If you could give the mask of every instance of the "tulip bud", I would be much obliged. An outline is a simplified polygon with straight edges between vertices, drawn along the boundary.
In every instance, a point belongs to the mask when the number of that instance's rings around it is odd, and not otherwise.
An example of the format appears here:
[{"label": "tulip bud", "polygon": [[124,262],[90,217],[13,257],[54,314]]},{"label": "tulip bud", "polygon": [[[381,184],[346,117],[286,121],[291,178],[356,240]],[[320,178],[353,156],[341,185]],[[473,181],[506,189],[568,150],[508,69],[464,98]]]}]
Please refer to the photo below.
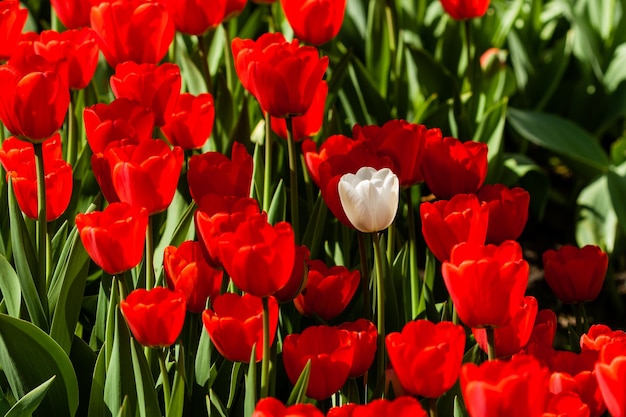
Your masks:
[{"label": "tulip bud", "polygon": [[354,174],[346,174],[341,177],[338,188],[341,204],[349,220],[356,229],[362,232],[376,232],[386,229],[393,221],[397,212],[399,196],[399,181],[396,175],[388,168],[377,170],[371,167],[362,167]]}]

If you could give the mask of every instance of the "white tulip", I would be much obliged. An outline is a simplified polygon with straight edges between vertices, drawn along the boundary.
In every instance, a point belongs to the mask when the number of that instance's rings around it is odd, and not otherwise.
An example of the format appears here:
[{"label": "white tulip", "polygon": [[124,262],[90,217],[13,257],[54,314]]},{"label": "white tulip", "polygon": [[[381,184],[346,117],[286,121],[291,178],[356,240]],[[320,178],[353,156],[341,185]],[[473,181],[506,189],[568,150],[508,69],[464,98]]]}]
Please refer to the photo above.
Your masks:
[{"label": "white tulip", "polygon": [[369,233],[377,232],[386,229],[393,221],[397,212],[399,197],[399,181],[396,175],[388,168],[377,170],[371,167],[362,167],[354,174],[346,174],[341,177],[338,186],[339,197],[344,211],[352,225],[359,231]]}]

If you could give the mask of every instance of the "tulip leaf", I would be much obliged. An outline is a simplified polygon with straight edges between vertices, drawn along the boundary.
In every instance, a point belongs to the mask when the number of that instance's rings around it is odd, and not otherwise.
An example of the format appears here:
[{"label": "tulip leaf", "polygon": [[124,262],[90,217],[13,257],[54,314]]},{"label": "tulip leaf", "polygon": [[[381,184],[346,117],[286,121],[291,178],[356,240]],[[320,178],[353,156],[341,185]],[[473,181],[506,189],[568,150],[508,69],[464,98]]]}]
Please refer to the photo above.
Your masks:
[{"label": "tulip leaf", "polygon": [[110,410],[108,410],[104,401],[104,389],[106,378],[106,359],[105,350],[103,347],[98,354],[94,370],[90,393],[88,414],[88,417],[106,417],[111,416]]},{"label": "tulip leaf", "polygon": [[78,406],[78,382],[69,358],[60,346],[48,335],[31,323],[0,313],[0,365],[10,385],[13,395],[17,398],[21,398],[27,393],[55,375],[58,377],[48,389],[48,394],[41,402],[44,412],[35,414],[50,416],[74,416]]},{"label": "tulip leaf", "polygon": [[284,183],[281,178],[278,184],[271,201],[270,207],[268,211],[268,223],[273,224],[285,220],[286,216],[287,197],[285,188]]},{"label": "tulip leaf", "polygon": [[607,155],[594,137],[573,122],[558,116],[545,113],[521,110],[509,108],[508,113],[508,119],[513,129],[525,139],[532,143],[550,150],[558,154],[571,163],[572,167],[582,175],[591,178],[606,171],[609,165],[609,160]]},{"label": "tulip leaf", "polygon": [[21,292],[19,283],[19,279],[15,271],[4,255],[0,254],[0,292],[1,292],[7,308],[8,314],[19,319],[20,314],[21,300]]},{"label": "tulip leaf", "polygon": [[257,385],[256,370],[257,366],[255,361],[256,355],[256,343],[252,348],[250,359],[248,367],[248,372],[245,381],[244,416],[251,416],[253,413],[256,406],[257,400]]},{"label": "tulip leaf", "polygon": [[51,385],[57,376],[55,374],[46,381],[32,390],[21,398],[19,400],[4,416],[7,417],[22,417],[31,416],[35,411],[43,400]]},{"label": "tulip leaf", "polygon": [[147,417],[160,415],[160,409],[154,382],[153,378],[143,351],[135,341],[130,343],[131,354],[139,411],[141,417]]},{"label": "tulip leaf", "polygon": [[310,374],[311,360],[309,359],[306,364],[291,392],[286,404],[289,405],[299,404],[304,402],[306,398],[306,392],[308,388]]},{"label": "tulip leaf", "polygon": [[326,204],[320,193],[318,193],[318,196],[314,206],[301,243],[309,248],[311,259],[317,259],[319,247],[321,243],[328,211]]},{"label": "tulip leaf", "polygon": [[206,386],[211,374],[211,350],[211,341],[207,330],[203,327],[197,349],[195,363],[195,380],[198,385],[202,387]]},{"label": "tulip leaf", "polygon": [[454,401],[454,417],[469,417],[466,410],[462,400],[459,396],[455,396]]},{"label": "tulip leaf", "polygon": [[503,151],[503,136],[506,119],[508,99],[504,98],[485,113],[474,134],[473,140],[487,144],[488,148],[488,177],[485,183],[496,183],[499,176],[499,171],[502,167]]},{"label": "tulip leaf", "polygon": [[79,407],[77,411],[77,416],[86,416],[88,413],[91,387],[97,358],[96,352],[82,339],[78,336],[74,335],[69,357],[76,375],[79,387]]},{"label": "tulip leaf", "polygon": [[177,33],[174,42],[176,43],[175,47],[177,53],[176,60],[180,67],[181,71],[180,71],[184,85],[184,89],[191,94],[198,95],[207,92],[207,87],[201,72],[190,58],[187,52],[182,34]]},{"label": "tulip leaf", "polygon": [[239,383],[240,377],[240,373],[242,362],[235,362],[232,364],[231,375],[229,381],[230,384],[229,389],[229,395],[226,407],[229,411],[232,408],[234,400],[237,394]]},{"label": "tulip leaf", "polygon": [[626,234],[626,201],[624,197],[626,194],[626,175],[618,173],[613,167],[607,173],[607,182],[610,198],[613,208],[618,220],[618,223],[621,228],[623,233]]},{"label": "tulip leaf", "polygon": [[[229,415],[226,410],[224,406],[218,396],[213,389],[209,389],[209,395],[208,395],[210,402],[217,410],[221,417],[228,417]],[[209,416],[213,414],[209,412]]]},{"label": "tulip leaf", "polygon": [[[170,405],[166,415],[169,417],[182,417],[183,413],[185,398],[185,367],[183,349],[181,344],[176,365],[176,366],[170,399]],[[149,417],[152,414],[148,414]]]},{"label": "tulip leaf", "polygon": [[16,200],[11,184],[9,182],[9,212],[11,227],[11,238],[14,260],[23,298],[31,320],[36,326],[46,331],[50,328],[45,310],[34,283],[34,279],[37,275],[37,262],[27,228]]},{"label": "tulip leaf", "polygon": [[386,13],[386,3],[390,4],[382,0],[373,0],[369,2],[367,25],[367,30],[365,38],[365,52],[367,72],[372,76],[378,90],[382,96],[386,96],[389,77],[389,73],[391,66],[391,59]]}]

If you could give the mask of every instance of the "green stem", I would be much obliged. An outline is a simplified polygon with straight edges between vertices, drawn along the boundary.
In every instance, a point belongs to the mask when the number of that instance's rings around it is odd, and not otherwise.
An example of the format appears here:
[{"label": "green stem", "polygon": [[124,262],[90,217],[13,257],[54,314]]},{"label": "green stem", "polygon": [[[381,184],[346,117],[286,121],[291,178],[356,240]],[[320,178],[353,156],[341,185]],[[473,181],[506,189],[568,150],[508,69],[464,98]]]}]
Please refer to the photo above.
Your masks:
[{"label": "green stem", "polygon": [[297,159],[296,150],[293,134],[292,118],[287,116],[286,120],[287,134],[290,181],[290,191],[291,199],[290,197],[291,211],[291,222],[295,237],[296,244],[300,243],[299,228],[299,218],[298,195]]},{"label": "green stem", "polygon": [[0,145],[4,142],[5,138],[4,124],[0,121]]},{"label": "green stem", "polygon": [[471,19],[467,19],[463,21],[465,34],[465,38],[467,59],[467,69],[466,73],[468,81],[471,87],[473,87],[473,58],[472,47],[471,24]]},{"label": "green stem", "polygon": [[166,364],[166,358],[165,349],[159,347],[158,351],[159,367],[160,367],[162,383],[164,399],[165,411],[165,416],[167,416],[169,412],[171,393],[169,377]]},{"label": "green stem", "polygon": [[265,163],[263,197],[263,210],[267,212],[269,209],[271,201],[272,181],[272,149],[271,126],[271,116],[266,111],[265,116]]},{"label": "green stem", "polygon": [[384,288],[384,281],[382,257],[380,247],[380,241],[378,233],[372,233],[372,239],[374,248],[376,275],[376,286],[377,304],[376,308],[377,312],[377,328],[378,332],[377,349],[377,378],[380,380],[385,377],[385,329]]},{"label": "green stem", "polygon": [[372,319],[372,310],[370,298],[370,293],[369,289],[370,277],[369,265],[367,256],[367,252],[365,240],[365,234],[357,231],[357,238],[359,249],[361,272],[361,285],[363,296],[363,300],[364,318],[371,321]]},{"label": "green stem", "polygon": [[495,330],[493,327],[489,326],[486,329],[487,340],[488,344],[488,360],[492,360],[496,359],[495,338]]},{"label": "green stem", "polygon": [[576,327],[577,336],[580,337],[583,333],[583,317],[584,305],[582,302],[578,302],[575,307],[575,311]]},{"label": "green stem", "polygon": [[201,68],[202,72],[208,92],[213,92],[212,80],[208,63],[208,51],[205,40],[205,36],[201,35],[197,35],[199,50],[199,56]]},{"label": "green stem", "polygon": [[146,241],[145,246],[146,250],[145,255],[146,279],[146,289],[149,290],[153,289],[155,284],[154,259],[154,253],[153,230],[153,219],[150,215],[146,232]]},{"label": "green stem", "polygon": [[270,351],[270,331],[269,308],[269,298],[264,296],[262,300],[263,310],[263,351],[261,369],[261,385],[260,398],[267,398],[269,391],[269,383]]},{"label": "green stem", "polygon": [[414,318],[418,315],[419,310],[420,281],[417,260],[417,240],[415,226],[415,216],[411,193],[411,189],[408,187],[405,191],[408,215],[407,217],[409,238],[409,252],[410,281],[411,303],[411,317]]},{"label": "green stem", "polygon": [[38,205],[37,238],[39,275],[38,277],[37,288],[41,301],[47,297],[47,264],[48,244],[46,204],[46,196],[45,177],[43,153],[43,143],[34,143],[34,148],[36,169]]},{"label": "green stem", "polygon": [[68,111],[68,136],[67,141],[68,145],[67,150],[67,161],[70,165],[74,166],[77,158],[78,137],[77,136],[77,124],[75,115],[75,111],[76,101],[78,96],[76,91],[72,91]]},{"label": "green stem", "polygon": [[438,417],[437,400],[436,398],[429,398],[428,403],[429,401],[429,417]]},{"label": "green stem", "polygon": [[394,246],[396,230],[395,222],[394,222],[389,226],[387,236],[387,248],[386,253],[387,261],[388,263],[392,262],[395,256],[394,253]]}]

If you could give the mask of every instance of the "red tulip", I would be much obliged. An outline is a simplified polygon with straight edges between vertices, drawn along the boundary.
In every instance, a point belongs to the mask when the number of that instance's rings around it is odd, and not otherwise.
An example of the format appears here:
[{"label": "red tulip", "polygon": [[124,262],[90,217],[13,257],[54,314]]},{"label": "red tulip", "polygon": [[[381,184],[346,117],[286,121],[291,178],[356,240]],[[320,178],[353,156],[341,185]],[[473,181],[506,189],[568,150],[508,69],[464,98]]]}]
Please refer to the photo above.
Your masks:
[{"label": "red tulip", "polygon": [[472,194],[457,194],[450,201],[440,200],[433,203],[427,202],[420,204],[420,214],[422,222],[422,233],[429,248],[436,258],[443,262],[450,259],[452,248],[459,243],[468,242],[475,244],[484,244],[488,228],[489,218],[489,211],[486,204],[481,204],[476,196]]},{"label": "red tulip", "polygon": [[234,141],[231,154],[231,159],[218,152],[209,152],[191,157],[189,161],[189,167],[187,175],[191,195],[200,209],[210,216],[223,210],[224,198],[234,201],[250,196],[250,190],[252,182],[253,160],[243,144]]},{"label": "red tulip", "polygon": [[241,12],[247,3],[247,0],[215,0],[211,1],[193,0],[165,0],[164,3],[174,22],[176,29],[183,33],[193,35],[201,35],[210,29],[214,29],[225,20],[233,15]]},{"label": "red tulip", "polygon": [[530,199],[529,193],[523,189],[518,187],[510,189],[500,183],[493,185],[485,185],[478,191],[477,195],[480,201],[486,203],[489,211],[489,223],[486,241],[488,243],[499,244],[507,240],[516,240],[521,234],[528,218],[528,210]]},{"label": "red tulip", "polygon": [[327,321],[337,317],[347,306],[359,287],[360,281],[360,272],[357,270],[350,271],[345,266],[333,266],[328,268],[324,262],[319,260],[313,260],[308,262],[308,274],[307,283],[303,291],[294,299],[294,303],[297,309],[304,315],[310,315],[314,314]]},{"label": "red tulip", "polygon": [[580,249],[570,245],[565,245],[557,250],[549,250],[543,253],[544,276],[547,283],[558,298],[565,303],[575,303],[595,300],[601,291],[608,266],[608,255],[596,246],[588,245]]},{"label": "red tulip", "polygon": [[529,347],[532,344],[547,346],[552,348],[555,335],[556,334],[557,320],[556,314],[550,309],[539,310],[536,316],[535,321],[528,343]]},{"label": "red tulip", "polygon": [[166,347],[172,345],[178,337],[183,327],[186,312],[185,297],[180,291],[172,291],[163,287],[156,287],[150,290],[141,288],[133,291],[120,303],[120,308],[133,335],[138,342],[144,346],[155,347]]},{"label": "red tulip", "polygon": [[470,243],[461,243],[453,249],[450,261],[443,262],[442,273],[445,284],[457,310],[458,316],[468,327],[504,326],[508,324],[518,311],[523,302],[528,279],[529,265],[522,257],[521,247],[514,241],[507,241],[499,246],[491,245],[484,246]]},{"label": "red tulip", "polygon": [[323,400],[329,397],[343,386],[347,379],[351,368],[354,356],[354,349],[349,332],[335,327],[323,326],[308,327],[300,334],[291,334],[285,337],[283,344],[283,361],[287,375],[294,385],[306,365],[310,361],[310,371],[309,382],[306,393],[308,397],[318,400]]},{"label": "red tulip", "polygon": [[600,357],[598,361],[595,365],[595,372],[604,401],[608,410],[613,417],[622,417],[626,416],[626,389],[625,385],[626,379],[626,340],[622,339],[608,344],[603,347],[600,353]]},{"label": "red tulip", "polygon": [[110,167],[112,182],[119,199],[128,203],[146,208],[151,215],[165,210],[171,202],[175,193],[183,161],[183,152],[181,148],[175,147],[171,150],[163,140],[144,140],[137,144],[132,144],[110,147],[105,151],[104,155]]},{"label": "red tulip", "polygon": [[430,129],[427,138],[425,153],[422,164],[422,175],[431,192],[439,199],[449,199],[456,194],[477,192],[485,180],[487,172],[487,144],[469,141],[464,143],[457,139],[450,137],[442,138],[440,133],[435,129]]},{"label": "red tulip", "polygon": [[191,241],[185,241],[179,247],[169,246],[165,248],[163,261],[168,287],[173,290],[179,290],[185,293],[187,310],[196,313],[204,311],[208,297],[213,300],[219,295],[222,283],[223,271],[212,268],[205,259],[199,242]]},{"label": "red tulip", "polygon": [[399,178],[401,187],[408,187],[423,181],[420,169],[425,148],[427,131],[426,127],[422,125],[409,123],[404,120],[390,120],[381,127],[374,126],[354,126],[352,135],[355,140],[369,141],[374,151],[381,160],[389,161],[390,168]]},{"label": "red tulip", "polygon": [[461,366],[465,344],[465,332],[463,328],[450,322],[441,322],[436,324],[426,320],[416,320],[406,324],[401,333],[394,332],[387,335],[385,341],[390,361],[403,388],[413,395],[419,395],[431,398],[437,398],[450,389],[458,378]]},{"label": "red tulip", "polygon": [[286,406],[278,400],[272,397],[268,397],[262,399],[258,402],[252,415],[252,417],[324,417],[323,413],[312,404],[305,404],[303,403],[290,406]]},{"label": "red tulip", "polygon": [[175,28],[172,20],[162,4],[158,1],[148,0],[105,0],[92,7],[90,13],[90,21],[92,29],[96,32],[100,46],[105,58],[111,67],[115,69],[118,64],[128,61],[133,61],[138,64],[146,63],[151,64],[157,64],[166,54],[175,34]]},{"label": "red tulip", "polygon": [[138,103],[126,98],[114,99],[110,104],[100,103],[85,108],[83,112],[85,131],[90,148],[94,154],[103,153],[107,146],[112,143],[123,139],[127,139],[134,143],[139,143],[139,141],[152,138],[154,126],[154,115]]},{"label": "red tulip", "polygon": [[0,2],[0,62],[9,60],[13,53],[28,16],[28,9],[24,8],[20,8],[20,2],[16,0],[4,0]]},{"label": "red tulip", "polygon": [[92,154],[91,161],[91,167],[95,178],[105,199],[108,203],[121,202],[114,187],[111,172],[111,168],[108,160],[105,158],[103,153]]},{"label": "red tulip", "polygon": [[[255,344],[255,361],[261,361],[263,354],[263,310],[261,298],[249,294],[239,295],[232,293],[227,293],[219,296],[212,302],[213,310],[205,310],[202,316],[204,325],[210,336],[213,343],[222,356],[232,361],[249,363],[251,357],[252,349]],[[277,328],[279,307],[274,297],[269,297],[270,345],[272,344]]]},{"label": "red tulip", "polygon": [[[0,161],[6,172],[19,170],[23,164],[31,164],[34,159],[34,148],[32,143],[21,140],[15,137],[9,137],[2,142],[0,152]],[[57,132],[55,135],[43,142],[43,156],[45,160],[51,160],[62,159],[61,137]]]},{"label": "red tulip", "polygon": [[304,245],[296,245],[295,252],[294,264],[291,275],[287,284],[281,289],[274,294],[274,296],[279,302],[283,303],[291,301],[303,291],[307,283],[309,270],[308,263],[310,260],[310,250]]},{"label": "red tulip", "polygon": [[286,42],[280,33],[262,35],[257,41],[246,39],[235,38],[232,43],[232,49],[235,62],[235,67],[242,83],[255,97],[264,111],[275,117],[284,117],[304,115],[310,107],[317,88],[328,66],[328,57],[319,58],[319,52],[314,46],[300,46],[298,41]]},{"label": "red tulip", "polygon": [[201,209],[195,212],[195,226],[199,240],[209,263],[216,268],[223,268],[222,259],[220,253],[220,240],[222,235],[228,232],[235,232],[238,226],[242,223],[249,217],[260,213],[260,211],[257,200],[250,198],[242,198],[233,202],[232,206],[227,210],[210,215]]},{"label": "red tulip", "polygon": [[470,18],[482,17],[486,12],[490,4],[490,0],[440,0],[444,10],[454,19],[459,20],[472,19]]},{"label": "red tulip", "polygon": [[561,393],[549,395],[549,398],[547,403],[546,410],[542,415],[542,417],[590,417],[590,411],[588,406],[583,402],[578,394],[571,392],[561,392]]},{"label": "red tulip", "polygon": [[179,146],[184,149],[198,149],[202,147],[211,136],[215,114],[215,108],[213,98],[210,93],[202,94],[195,96],[188,93],[184,93],[179,96],[175,107],[171,115],[165,115],[165,124],[161,128],[164,135],[172,145]]},{"label": "red tulip", "polygon": [[470,417],[538,417],[542,415],[547,394],[548,370],[542,367],[534,357],[527,355],[516,355],[509,361],[494,360],[485,362],[478,366],[472,363],[467,363],[462,366],[460,375],[461,391]]},{"label": "red tulip", "polygon": [[[325,106],[328,93],[328,85],[326,81],[322,80],[319,84],[314,95],[312,103],[308,110],[303,115],[293,117],[292,122],[292,132],[294,141],[300,141],[308,137],[316,135],[320,130],[322,126],[325,113]],[[283,118],[271,117],[271,128],[280,138],[287,140],[287,135],[286,120]]]},{"label": "red tulip", "polygon": [[[508,325],[500,327],[494,329],[495,345],[495,351],[498,357],[505,357],[510,356],[519,352],[525,347],[530,337],[538,310],[538,304],[536,299],[531,296],[527,296],[513,317]],[[476,341],[484,352],[488,352],[488,345],[486,329],[482,328],[473,328],[472,331]]]},{"label": "red tulip", "polygon": [[152,64],[137,64],[133,62],[124,62],[116,67],[115,75],[110,78],[111,88],[116,98],[124,97],[142,104],[146,108],[153,112],[155,119],[155,125],[159,127],[165,125],[165,117],[173,113],[180,93],[181,85],[180,68],[174,63],[165,63],[160,65]]},{"label": "red tulip", "polygon": [[113,275],[119,274],[137,266],[142,259],[148,222],[148,214],[146,210],[126,203],[112,203],[102,211],[96,211],[85,214],[78,214],[75,221],[82,243],[92,260],[107,273]]},{"label": "red tulip", "polygon": [[285,14],[285,16],[293,30],[296,37],[308,43],[316,45],[321,45],[326,43],[337,36],[342,25],[346,7],[346,0],[329,1],[327,0],[281,0],[281,4]]},{"label": "red tulip", "polygon": [[349,378],[354,378],[359,377],[365,374],[371,366],[374,360],[377,348],[377,343],[378,333],[376,325],[368,320],[361,318],[353,322],[348,322],[338,325],[339,329],[347,330],[350,334],[354,348],[354,359],[349,374]]},{"label": "red tulip", "polygon": [[0,119],[8,130],[14,135],[22,139],[37,143],[42,142],[56,133],[62,127],[69,104],[70,97],[68,89],[59,75],[53,72],[32,72],[23,75],[13,68],[5,65],[0,67]]},{"label": "red tulip", "polygon": [[582,335],[580,339],[580,344],[581,350],[592,350],[600,352],[603,346],[615,340],[622,339],[626,340],[626,332],[619,330],[613,330],[608,326],[601,324],[597,324],[591,326],[587,333]]},{"label": "red tulip", "polygon": [[355,404],[347,404],[340,407],[334,407],[329,410],[327,417],[380,417],[384,416],[403,417],[427,417],[427,414],[417,399],[407,396],[399,396],[392,400],[384,399],[377,399],[363,405]]},{"label": "red tulip", "polygon": [[249,216],[245,221],[238,225],[235,231],[224,233],[219,240],[221,260],[232,281],[240,290],[259,297],[265,297],[273,294],[285,286],[289,280],[293,266],[295,255],[295,249],[294,234],[290,224],[285,222],[280,222],[273,226],[268,223],[266,212]]},{"label": "red tulip", "polygon": [[90,13],[92,5],[92,1],[78,0],[50,0],[51,5],[62,24],[68,29],[76,29],[82,27],[86,27],[90,25]]}]

